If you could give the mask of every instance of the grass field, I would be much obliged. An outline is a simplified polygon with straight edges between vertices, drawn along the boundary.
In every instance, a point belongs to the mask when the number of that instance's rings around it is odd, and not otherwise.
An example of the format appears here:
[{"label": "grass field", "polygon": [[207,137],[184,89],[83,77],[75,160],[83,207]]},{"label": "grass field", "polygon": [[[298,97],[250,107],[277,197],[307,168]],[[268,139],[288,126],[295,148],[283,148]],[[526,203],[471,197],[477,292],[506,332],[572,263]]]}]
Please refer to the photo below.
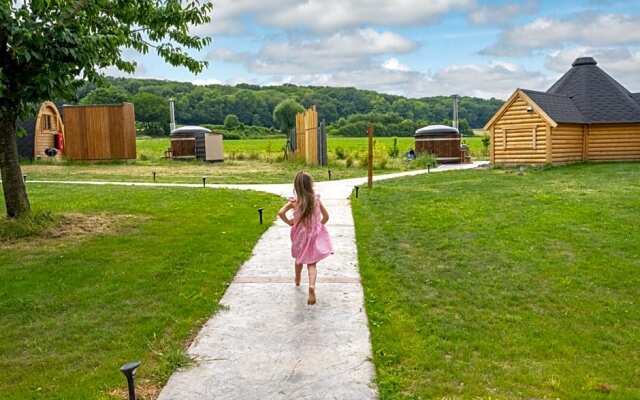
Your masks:
[{"label": "grass field", "polygon": [[[63,186],[29,184],[29,192],[35,210],[50,210],[56,218],[67,222],[39,236],[14,240],[16,231],[4,220],[0,219],[0,363],[0,400],[44,399],[111,399],[110,393],[115,389],[125,387],[124,378],[118,369],[125,362],[140,358],[143,363],[139,371],[139,389],[150,394],[160,387],[174,369],[188,362],[183,352],[186,343],[218,307],[218,302],[241,263],[248,257],[255,242],[269,225],[258,225],[256,207],[263,207],[268,221],[282,204],[276,196],[246,192],[179,189]],[[1,202],[0,215],[5,214]]]},{"label": "grass field", "polygon": [[590,164],[527,170],[522,176],[510,170],[465,171],[400,179],[379,184],[371,192],[363,191],[354,203],[359,258],[372,337],[377,376],[382,399],[640,399],[640,163],[630,164]]},{"label": "grass field", "polygon": [[[271,153],[273,158],[281,154],[286,142],[285,138],[278,139],[262,139],[228,140],[224,142],[224,146],[227,157],[240,153],[255,153],[260,154]],[[367,138],[330,137],[328,141],[328,152],[335,154],[337,148],[341,148],[348,151],[355,152],[363,152],[367,151]],[[153,138],[155,139],[138,140],[138,153],[152,159],[160,158],[169,146],[169,140],[166,138]],[[472,155],[477,159],[486,159],[487,155],[483,152],[480,135],[473,137],[465,137],[463,141],[469,145]],[[415,148],[415,139],[412,137],[397,137],[398,145],[401,154],[407,153],[410,149]],[[383,145],[388,149],[392,147],[394,138],[388,137],[380,137],[375,139],[377,145]]]},{"label": "grass field", "polygon": [[[329,138],[329,167],[308,167],[300,163],[282,161],[285,139],[264,139],[230,140],[224,142],[226,157],[225,163],[212,164],[195,161],[175,161],[162,159],[164,152],[169,146],[169,138],[160,139],[141,139],[137,140],[138,159],[134,161],[120,162],[85,163],[72,162],[60,163],[37,162],[23,165],[23,172],[31,179],[76,180],[151,181],[155,171],[158,182],[200,183],[204,175],[209,183],[278,183],[289,182],[297,171],[303,168],[308,171],[318,180],[325,180],[329,179],[328,170],[332,170],[332,179],[352,178],[366,175],[366,138]],[[402,156],[396,159],[389,158],[386,154],[388,149],[392,147],[393,138],[377,138],[376,142],[377,150],[375,164],[375,173],[386,173],[425,167],[420,162],[408,163]],[[413,138],[398,138],[398,146],[401,154],[406,153],[413,145]],[[482,147],[479,136],[465,139],[473,151],[480,152]],[[342,160],[335,155],[340,152],[345,153]]]}]

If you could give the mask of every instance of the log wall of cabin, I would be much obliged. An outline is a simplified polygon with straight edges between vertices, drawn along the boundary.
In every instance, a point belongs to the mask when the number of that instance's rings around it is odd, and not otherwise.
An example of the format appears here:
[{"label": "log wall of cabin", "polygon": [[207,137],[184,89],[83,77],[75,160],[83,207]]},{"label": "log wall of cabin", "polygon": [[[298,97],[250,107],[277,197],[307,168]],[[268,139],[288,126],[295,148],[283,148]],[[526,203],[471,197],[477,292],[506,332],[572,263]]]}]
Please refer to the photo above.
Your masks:
[{"label": "log wall of cabin", "polygon": [[587,136],[586,153],[586,159],[596,161],[615,161],[640,160],[640,124],[595,124],[590,126]]},{"label": "log wall of cabin", "polygon": [[519,96],[495,122],[492,128],[492,161],[497,164],[543,164],[547,162],[546,134],[548,126],[546,122],[540,115],[530,108],[529,104]]},{"label": "log wall of cabin", "polygon": [[585,126],[578,124],[561,124],[551,130],[551,135],[552,163],[566,163],[579,161],[583,161],[583,152],[585,132]]}]

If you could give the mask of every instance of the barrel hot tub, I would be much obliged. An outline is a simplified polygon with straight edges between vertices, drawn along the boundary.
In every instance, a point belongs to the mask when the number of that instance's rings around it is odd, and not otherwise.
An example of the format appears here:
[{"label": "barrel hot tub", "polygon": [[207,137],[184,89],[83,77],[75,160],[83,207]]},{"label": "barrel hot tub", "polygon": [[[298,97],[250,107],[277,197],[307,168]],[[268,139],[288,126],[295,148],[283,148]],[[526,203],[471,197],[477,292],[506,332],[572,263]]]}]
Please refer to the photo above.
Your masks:
[{"label": "barrel hot tub", "polygon": [[437,159],[437,163],[460,163],[465,162],[465,153],[461,146],[461,135],[457,129],[449,126],[441,125],[431,125],[416,130],[415,135],[415,146],[417,155],[427,153],[434,155]]}]

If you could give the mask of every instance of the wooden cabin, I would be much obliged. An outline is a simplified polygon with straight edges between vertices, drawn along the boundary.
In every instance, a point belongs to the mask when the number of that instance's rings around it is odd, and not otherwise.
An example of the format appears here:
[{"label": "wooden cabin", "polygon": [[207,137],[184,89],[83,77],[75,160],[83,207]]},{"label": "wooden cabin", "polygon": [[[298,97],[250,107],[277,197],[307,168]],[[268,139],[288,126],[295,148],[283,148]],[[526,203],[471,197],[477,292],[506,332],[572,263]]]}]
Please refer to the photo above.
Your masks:
[{"label": "wooden cabin", "polygon": [[26,131],[26,135],[21,137],[17,140],[19,156],[23,159],[33,160],[34,159],[61,159],[64,151],[64,134],[65,130],[61,114],[56,106],[53,102],[47,101],[41,105],[35,118],[31,118],[18,123],[18,127]]},{"label": "wooden cabin", "polygon": [[134,105],[129,103],[109,105],[65,105],[63,109],[64,113],[65,133],[65,158],[72,160],[123,160],[136,158],[136,135]]},{"label": "wooden cabin", "polygon": [[530,164],[559,164],[583,161],[617,161],[640,160],[640,93],[631,93],[598,66],[591,56],[575,59],[570,70],[545,92],[517,89],[485,126],[491,136],[490,157],[493,164],[509,165]]},{"label": "wooden cabin", "polygon": [[466,149],[461,146],[461,135],[457,129],[449,126],[441,125],[431,125],[416,130],[415,135],[415,149],[416,153],[429,153],[436,157],[438,163],[462,163],[470,161]]},{"label": "wooden cabin", "polygon": [[223,139],[223,135],[212,131],[206,128],[197,126],[185,126],[172,130],[170,137],[171,147],[168,151],[171,159],[195,159],[212,162],[220,162],[224,161]]}]

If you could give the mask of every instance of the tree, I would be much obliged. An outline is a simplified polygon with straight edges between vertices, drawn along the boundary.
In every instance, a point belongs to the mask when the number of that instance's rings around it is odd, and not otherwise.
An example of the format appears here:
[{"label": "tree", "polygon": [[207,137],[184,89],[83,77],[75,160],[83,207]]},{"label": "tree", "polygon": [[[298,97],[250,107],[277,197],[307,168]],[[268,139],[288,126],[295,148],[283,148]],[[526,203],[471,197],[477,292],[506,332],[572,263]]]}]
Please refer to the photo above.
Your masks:
[{"label": "tree", "polygon": [[173,66],[183,65],[196,74],[200,72],[208,65],[190,56],[184,49],[189,48],[200,50],[211,41],[209,37],[203,38],[189,34],[190,28],[210,21],[212,6],[208,1],[152,0],[121,1],[117,0],[39,0],[27,1],[5,0],[0,3],[0,169],[7,214],[10,218],[28,214],[30,206],[18,159],[16,139],[16,120],[34,111],[37,104],[47,99],[72,98],[78,88],[87,81],[99,81],[106,68],[113,67],[131,73],[135,71],[136,62],[123,59],[122,50],[129,47],[143,54],[152,49],[163,59]]},{"label": "tree", "polygon": [[170,113],[168,100],[160,96],[146,92],[140,92],[134,96],[131,100],[133,103],[135,108],[136,120],[144,122],[165,123],[169,124],[170,117]]},{"label": "tree", "polygon": [[227,130],[234,130],[236,129],[240,126],[240,122],[238,117],[234,114],[230,114],[225,117],[224,121],[224,125]]},{"label": "tree", "polygon": [[116,104],[130,101],[130,96],[128,92],[121,88],[112,86],[105,87],[99,87],[92,91],[85,97],[80,100],[80,104]]},{"label": "tree", "polygon": [[291,129],[295,127],[295,118],[297,113],[304,111],[304,108],[299,103],[292,99],[287,99],[280,102],[275,108],[273,112],[273,119],[276,125],[283,133],[288,134]]}]

